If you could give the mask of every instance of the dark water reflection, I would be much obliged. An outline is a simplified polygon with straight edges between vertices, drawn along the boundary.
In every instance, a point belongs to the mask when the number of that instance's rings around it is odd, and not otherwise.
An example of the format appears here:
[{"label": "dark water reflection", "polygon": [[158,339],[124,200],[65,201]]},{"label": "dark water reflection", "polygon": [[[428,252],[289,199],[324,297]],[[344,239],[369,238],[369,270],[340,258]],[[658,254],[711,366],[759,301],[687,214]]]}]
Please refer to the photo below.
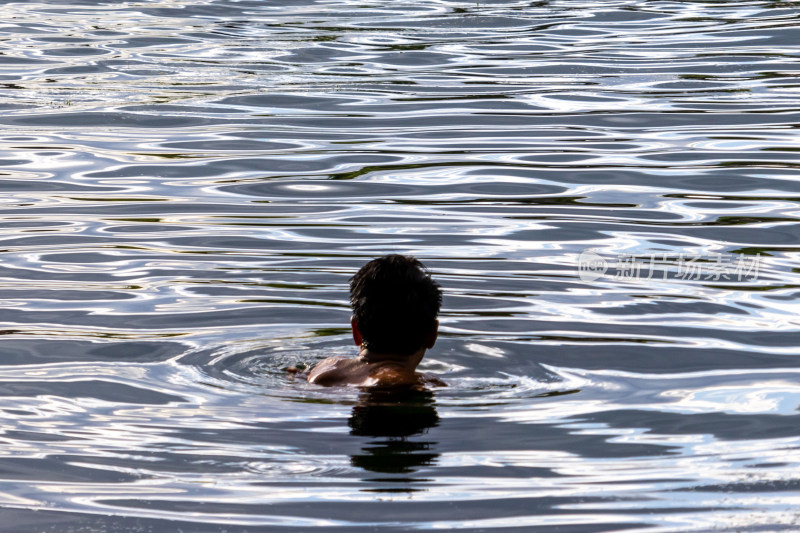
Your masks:
[{"label": "dark water reflection", "polygon": [[[288,531],[316,528],[339,531],[459,529],[465,531],[756,531],[797,529],[800,385],[798,115],[798,9],[794,2],[500,0],[483,2],[274,0],[135,2],[5,2],[0,10],[0,504],[7,529],[15,531]],[[417,254],[446,288],[441,337],[422,370],[442,374],[449,387],[403,397],[316,388],[287,376],[284,367],[351,353],[346,281],[368,258],[391,252]]]},{"label": "dark water reflection", "polygon": [[[428,429],[437,426],[440,420],[434,407],[433,394],[428,391],[384,391],[376,390],[363,393],[353,411],[348,423],[351,435],[358,436],[375,437],[375,440],[370,440],[360,453],[351,457],[351,465],[373,472],[388,474],[406,474],[414,472],[418,467],[434,465],[439,454],[434,452],[438,443],[416,439],[410,437],[426,433]],[[414,490],[409,488],[391,488],[389,489],[367,489],[381,491]],[[383,481],[398,482],[393,477]],[[401,482],[414,481],[402,477]]]}]

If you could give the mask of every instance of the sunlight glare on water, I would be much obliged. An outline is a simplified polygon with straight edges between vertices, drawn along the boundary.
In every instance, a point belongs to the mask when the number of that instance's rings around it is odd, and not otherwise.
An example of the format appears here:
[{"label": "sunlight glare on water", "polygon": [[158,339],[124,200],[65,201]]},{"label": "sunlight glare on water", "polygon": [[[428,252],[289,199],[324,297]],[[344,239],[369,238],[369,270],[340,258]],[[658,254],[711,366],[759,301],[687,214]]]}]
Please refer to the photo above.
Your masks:
[{"label": "sunlight glare on water", "polygon": [[[159,0],[103,2],[8,2],[0,6],[0,228],[0,397],[0,509],[12,531],[342,531],[774,531],[800,528],[799,379],[800,191],[798,180],[799,12],[796,1],[540,1]],[[356,354],[349,331],[348,278],[369,259],[387,253],[416,254],[445,289],[439,341],[420,367],[444,378],[449,387],[399,393],[318,387],[287,375],[285,367]]]}]

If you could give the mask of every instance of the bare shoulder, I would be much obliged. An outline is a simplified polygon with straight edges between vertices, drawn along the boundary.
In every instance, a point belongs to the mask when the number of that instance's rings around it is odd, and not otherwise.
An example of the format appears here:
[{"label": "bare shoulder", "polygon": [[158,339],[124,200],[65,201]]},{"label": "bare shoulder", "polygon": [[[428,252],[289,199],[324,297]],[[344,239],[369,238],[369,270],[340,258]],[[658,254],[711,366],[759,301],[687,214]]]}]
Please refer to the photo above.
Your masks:
[{"label": "bare shoulder", "polygon": [[325,386],[352,385],[370,387],[374,386],[381,387],[412,386],[435,386],[442,387],[446,385],[443,381],[432,375],[417,373],[389,364],[366,364],[358,358],[338,357],[330,357],[319,362],[308,374],[307,379],[309,383]]},{"label": "bare shoulder", "polygon": [[411,386],[423,389],[427,386],[445,387],[447,384],[435,376],[416,372],[411,374],[395,368],[387,367],[380,368],[370,373],[369,382],[364,383],[364,385],[372,385],[382,387],[402,387]]},{"label": "bare shoulder", "polygon": [[323,385],[333,385],[347,383],[354,366],[355,359],[340,356],[327,358],[315,365],[308,375],[308,382]]},{"label": "bare shoulder", "polygon": [[396,386],[413,385],[416,381],[415,375],[390,366],[382,366],[373,369],[369,374],[368,379],[363,385],[369,386],[392,387]]}]

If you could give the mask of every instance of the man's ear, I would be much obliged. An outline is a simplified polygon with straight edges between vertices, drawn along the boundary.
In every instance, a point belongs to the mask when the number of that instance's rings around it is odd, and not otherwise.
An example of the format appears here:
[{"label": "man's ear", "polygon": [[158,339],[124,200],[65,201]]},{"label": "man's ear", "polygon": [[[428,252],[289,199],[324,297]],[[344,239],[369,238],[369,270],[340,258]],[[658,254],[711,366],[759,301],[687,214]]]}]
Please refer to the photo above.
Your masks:
[{"label": "man's ear", "polygon": [[362,336],[360,331],[358,327],[358,324],[353,315],[351,318],[351,324],[352,334],[355,345],[360,346],[362,345]]},{"label": "man's ear", "polygon": [[434,346],[438,336],[439,321],[436,320],[433,327],[428,335],[425,340],[425,348],[428,349],[432,348]]}]

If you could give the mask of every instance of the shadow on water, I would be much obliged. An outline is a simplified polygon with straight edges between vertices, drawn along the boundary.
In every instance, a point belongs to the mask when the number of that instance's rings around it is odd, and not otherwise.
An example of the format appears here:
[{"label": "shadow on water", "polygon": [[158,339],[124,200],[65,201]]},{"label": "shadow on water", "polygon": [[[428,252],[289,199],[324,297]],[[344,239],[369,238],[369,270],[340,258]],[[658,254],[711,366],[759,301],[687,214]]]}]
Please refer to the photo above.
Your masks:
[{"label": "shadow on water", "polygon": [[[431,392],[405,389],[377,389],[363,392],[348,421],[351,435],[376,438],[368,441],[358,454],[353,455],[350,460],[352,465],[373,473],[404,476],[369,480],[394,484],[420,482],[426,480],[409,478],[404,474],[410,474],[423,467],[435,464],[438,454],[434,451],[437,443],[424,437],[429,429],[439,424],[439,417],[434,405],[434,397]],[[371,488],[376,492],[415,491],[410,487],[395,486],[387,488]]]},{"label": "shadow on water", "polygon": [[[115,2],[3,2],[3,49],[0,55],[0,406],[0,511],[5,531],[295,532],[432,531],[759,531],[800,530],[800,341],[800,235],[798,13],[796,2],[740,1],[337,1],[332,0]],[[349,331],[348,279],[370,258],[387,253],[412,253],[424,261],[445,289],[440,338],[420,369],[446,378],[449,387],[429,392],[317,387],[285,369],[355,352]]]}]

